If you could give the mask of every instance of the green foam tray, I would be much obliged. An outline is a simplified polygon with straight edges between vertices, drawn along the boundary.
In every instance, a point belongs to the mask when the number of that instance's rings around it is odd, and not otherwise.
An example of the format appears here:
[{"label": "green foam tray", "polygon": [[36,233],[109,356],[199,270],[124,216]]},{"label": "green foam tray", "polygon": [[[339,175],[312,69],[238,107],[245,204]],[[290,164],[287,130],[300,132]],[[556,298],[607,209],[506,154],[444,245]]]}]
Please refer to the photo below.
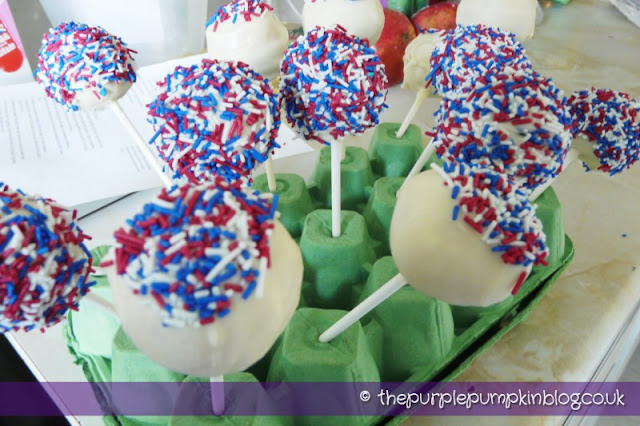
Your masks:
[{"label": "green foam tray", "polygon": [[[517,295],[487,308],[461,307],[451,306],[422,294],[407,285],[328,345],[316,341],[320,333],[398,272],[388,249],[389,228],[397,191],[404,179],[401,175],[411,168],[422,147],[420,132],[413,125],[401,140],[395,137],[398,124],[382,124],[376,130],[368,152],[360,148],[348,147],[342,169],[342,236],[336,239],[331,237],[330,192],[330,151],[324,148],[308,185],[296,174],[276,174],[280,219],[299,244],[304,258],[305,272],[300,306],[284,333],[265,357],[244,374],[225,376],[228,381],[405,381],[417,382],[450,380],[466,368],[473,359],[524,318],[573,258],[573,247],[563,230],[560,204],[551,188],[537,200],[538,213],[546,233],[550,254],[548,267],[536,267]],[[65,331],[70,350],[90,381],[196,381],[201,379],[172,373],[152,362],[137,350],[116,322],[88,306],[81,306],[80,312],[71,313]],[[226,418],[207,418],[214,424],[288,424],[289,418]],[[388,419],[380,418],[346,417],[329,419],[327,424],[373,424]],[[116,420],[122,424],[167,424],[167,418],[120,418]],[[263,175],[255,178],[254,188],[267,192],[267,178]],[[101,277],[95,291],[105,296],[109,289],[106,279]],[[102,323],[99,337],[86,332],[88,324]],[[317,424],[319,417],[295,420],[295,424]],[[185,419],[175,418],[169,424],[187,424]],[[97,260],[105,254],[102,249],[95,252]],[[114,423],[115,418],[104,418],[107,423]],[[404,418],[396,417],[393,422],[400,422]]]}]

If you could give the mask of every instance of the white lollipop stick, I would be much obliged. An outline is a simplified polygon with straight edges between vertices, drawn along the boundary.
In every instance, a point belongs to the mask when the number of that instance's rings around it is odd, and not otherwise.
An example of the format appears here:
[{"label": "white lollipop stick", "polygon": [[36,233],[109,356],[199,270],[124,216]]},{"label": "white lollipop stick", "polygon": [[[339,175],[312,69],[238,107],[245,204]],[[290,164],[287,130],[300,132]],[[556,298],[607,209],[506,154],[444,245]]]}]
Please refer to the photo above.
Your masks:
[{"label": "white lollipop stick", "polygon": [[218,376],[210,378],[211,388],[210,386],[211,395],[211,399],[213,414],[217,416],[221,416],[225,411],[224,388],[224,376]]},{"label": "white lollipop stick", "polygon": [[377,290],[320,335],[319,340],[322,343],[328,343],[358,321],[365,315],[375,308],[407,284],[406,279],[400,274],[398,274]]},{"label": "white lollipop stick", "polygon": [[429,159],[435,152],[435,145],[433,139],[427,144],[420,156],[407,176],[402,186],[411,178],[420,173],[426,163]]},{"label": "white lollipop stick", "polygon": [[[559,175],[554,178],[550,179],[542,185],[538,186],[529,196],[529,200],[533,202],[539,198],[545,190],[549,188],[557,178]],[[579,152],[575,148],[571,148],[563,164],[563,171],[573,162],[579,158]]]},{"label": "white lollipop stick", "polygon": [[[210,388],[213,414],[219,416],[223,414],[225,409],[224,390],[224,375],[210,378],[211,387]],[[113,304],[91,292],[85,295],[82,300],[87,302],[109,314],[113,315],[116,319],[118,317]]]},{"label": "white lollipop stick", "polygon": [[164,172],[161,165],[159,164],[158,159],[152,151],[148,143],[146,143],[135,127],[133,125],[122,109],[118,102],[110,102],[111,109],[117,116],[124,125],[129,133],[134,139],[138,145],[147,161],[162,180],[167,189],[173,188],[174,184],[172,181]]},{"label": "white lollipop stick", "polygon": [[[225,409],[224,390],[224,375],[210,378],[211,387],[210,388],[211,394],[212,408],[214,415],[219,416],[223,414]],[[111,303],[93,293],[87,293],[82,299],[110,314],[117,318],[118,318],[115,310]]]},{"label": "white lollipop stick", "polygon": [[270,153],[265,164],[266,174],[267,176],[268,188],[271,193],[275,193],[277,189],[277,184],[275,175],[273,169],[272,155]]},{"label": "white lollipop stick", "polygon": [[332,211],[332,234],[333,238],[338,238],[341,234],[341,166],[343,141],[336,141],[331,142],[331,189]]},{"label": "white lollipop stick", "polygon": [[[272,155],[270,152],[266,161],[265,166],[267,178],[269,192],[274,193],[276,192],[277,188],[276,178],[273,169]],[[272,118],[270,113],[269,108],[266,108],[266,126],[267,134],[270,134],[272,127]]]},{"label": "white lollipop stick", "polygon": [[413,119],[421,106],[428,97],[429,92],[426,88],[422,88],[417,92],[416,97],[413,104],[410,109],[396,134],[396,138],[401,138],[404,134],[410,125]]}]

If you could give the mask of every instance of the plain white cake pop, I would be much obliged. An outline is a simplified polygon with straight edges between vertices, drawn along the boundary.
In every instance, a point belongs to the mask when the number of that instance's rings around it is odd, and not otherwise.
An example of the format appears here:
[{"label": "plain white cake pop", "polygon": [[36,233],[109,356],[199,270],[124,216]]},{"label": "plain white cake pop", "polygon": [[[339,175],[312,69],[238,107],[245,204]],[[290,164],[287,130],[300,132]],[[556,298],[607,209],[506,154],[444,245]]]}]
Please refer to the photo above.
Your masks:
[{"label": "plain white cake pop", "polygon": [[[509,183],[506,176],[487,169],[474,168],[464,164],[445,163],[443,170],[437,166],[410,179],[398,193],[390,230],[390,241],[392,254],[399,271],[409,284],[423,293],[451,304],[463,306],[489,306],[503,300],[518,290],[536,263],[544,264],[548,251],[544,244],[545,238],[540,221],[535,217],[535,206],[529,203],[526,196]],[[508,230],[520,230],[511,234]]]},{"label": "plain white cake pop", "polygon": [[213,60],[226,61],[239,61],[247,64],[260,74],[272,80],[278,77],[280,63],[288,46],[289,38],[287,29],[273,12],[272,7],[260,0],[236,0],[226,5],[220,7],[207,24],[206,35],[208,57]]},{"label": "plain white cake pop", "polygon": [[[164,193],[143,208],[145,212],[132,220],[135,226],[150,226],[149,231],[158,235],[144,238],[133,228],[117,231],[116,236],[119,243],[110,255],[116,267],[107,268],[114,298],[114,304],[124,330],[138,348],[158,364],[175,371],[200,377],[214,377],[245,370],[263,357],[283,331],[298,305],[303,272],[302,256],[297,245],[282,225],[273,218],[276,209],[264,201],[266,196],[217,188],[208,184],[197,187],[185,187]],[[143,251],[133,256],[127,253],[140,243],[144,239]],[[162,227],[165,219],[171,221],[170,231],[150,231]],[[172,213],[165,217],[162,209],[169,209]],[[189,243],[180,242],[188,235]],[[174,255],[170,262],[161,260]],[[200,250],[199,239],[204,243]],[[216,225],[221,220],[225,225]]]},{"label": "plain white cake pop", "polygon": [[536,17],[537,0],[461,0],[457,10],[456,19],[456,24],[465,26],[481,24],[514,33],[519,41],[524,41],[533,37],[535,29]]},{"label": "plain white cake pop", "polygon": [[[403,58],[404,66],[404,79],[401,87],[417,92],[425,88],[426,78],[431,69],[431,56],[435,49],[441,39],[441,32],[426,32],[419,35],[413,40],[409,44],[406,48]],[[429,87],[429,92],[433,95],[433,87]]]},{"label": "plain white cake pop", "polygon": [[306,0],[302,13],[304,33],[308,32],[316,27],[332,28],[337,25],[342,26],[350,34],[369,41],[372,46],[377,42],[381,35],[385,20],[384,11],[379,0]]}]

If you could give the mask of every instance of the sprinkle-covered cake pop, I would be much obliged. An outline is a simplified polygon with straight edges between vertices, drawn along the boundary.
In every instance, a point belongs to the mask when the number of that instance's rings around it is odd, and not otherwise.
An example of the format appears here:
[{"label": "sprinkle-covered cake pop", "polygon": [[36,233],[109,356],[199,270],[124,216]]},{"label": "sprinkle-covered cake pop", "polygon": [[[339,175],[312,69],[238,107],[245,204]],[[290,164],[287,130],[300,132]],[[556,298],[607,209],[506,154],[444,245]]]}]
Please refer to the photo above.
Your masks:
[{"label": "sprinkle-covered cake pop", "polygon": [[100,27],[94,27],[69,21],[59,25],[44,36],[42,46],[39,52],[39,63],[35,73],[36,79],[45,89],[48,96],[71,110],[99,108],[122,97],[136,80],[135,63],[132,55],[133,51],[119,38],[109,33]]},{"label": "sprinkle-covered cake pop", "polygon": [[426,79],[427,86],[433,85],[436,94],[443,95],[450,91],[454,91],[466,82],[491,73],[510,73],[517,70],[531,70],[532,66],[521,43],[517,41],[513,34],[482,25],[458,26],[453,30],[443,33],[431,56],[430,65],[431,69]]},{"label": "sprinkle-covered cake pop", "polygon": [[474,81],[467,81],[457,92],[450,92],[444,97],[436,117],[437,124],[435,137],[436,151],[439,157],[451,162],[459,161],[492,166],[496,171],[508,174],[526,191],[531,191],[548,180],[554,178],[560,173],[571,143],[571,118],[562,92],[551,80],[536,74],[520,71],[516,73],[474,77]]},{"label": "sprinkle-covered cake pop", "polygon": [[279,74],[279,65],[288,46],[289,36],[286,28],[273,12],[273,8],[261,0],[234,0],[228,4],[220,7],[207,23],[206,33],[208,56],[212,60],[245,62],[257,72],[269,79],[275,79]]},{"label": "sprinkle-covered cake pop", "polygon": [[193,183],[211,181],[218,175],[230,181],[248,177],[257,165],[267,160],[269,153],[279,146],[276,141],[279,125],[278,101],[268,81],[245,64],[237,62],[221,62],[204,59],[201,63],[187,67],[179,66],[160,83],[161,94],[148,106],[149,120],[157,131],[151,141],[155,146],[160,156],[174,173],[174,178],[184,178]]},{"label": "sprinkle-covered cake pop", "polygon": [[0,331],[43,329],[59,323],[69,309],[76,310],[81,297],[85,295],[92,284],[88,278],[91,268],[91,256],[84,244],[88,238],[75,223],[75,211],[71,212],[54,201],[12,190],[0,182]]},{"label": "sprinkle-covered cake pop", "polygon": [[310,31],[317,27],[331,28],[337,25],[341,26],[350,34],[369,41],[370,45],[374,45],[380,37],[385,23],[385,17],[382,5],[379,0],[306,0],[302,13],[303,27],[305,33]]},{"label": "sprinkle-covered cake pop", "polygon": [[316,28],[301,36],[294,42],[285,56],[281,66],[280,101],[288,122],[294,130],[308,140],[312,139],[325,144],[341,139],[346,135],[358,134],[378,124],[380,111],[384,108],[388,87],[388,81],[382,62],[366,41],[349,35],[341,26],[330,29]]},{"label": "sprinkle-covered cake pop", "polygon": [[602,89],[590,88],[592,89],[574,92],[568,101],[574,122],[573,130],[576,138],[573,145],[580,152],[580,157],[588,170],[592,169],[607,173],[612,176],[622,172],[638,161],[640,153],[640,103],[625,93]]},{"label": "sprinkle-covered cake pop", "polygon": [[400,272],[412,286],[426,294],[451,304],[465,306],[490,306],[517,292],[535,264],[547,265],[548,250],[545,244],[546,237],[536,213],[536,207],[528,201],[527,194],[521,190],[504,175],[487,168],[473,166],[463,163],[444,163],[442,168],[435,165],[428,171],[411,178],[399,192],[391,224],[391,246],[392,254]]},{"label": "sprinkle-covered cake pop", "polygon": [[197,186],[188,185],[163,192],[128,222],[128,226],[114,233],[117,242],[113,256],[115,268],[108,268],[116,309],[125,330],[137,347],[158,363],[172,370],[202,377],[211,377],[244,370],[263,356],[283,330],[298,304],[302,279],[302,260],[298,247],[281,224],[275,219],[277,198],[250,192],[237,183],[229,184],[220,179]]}]

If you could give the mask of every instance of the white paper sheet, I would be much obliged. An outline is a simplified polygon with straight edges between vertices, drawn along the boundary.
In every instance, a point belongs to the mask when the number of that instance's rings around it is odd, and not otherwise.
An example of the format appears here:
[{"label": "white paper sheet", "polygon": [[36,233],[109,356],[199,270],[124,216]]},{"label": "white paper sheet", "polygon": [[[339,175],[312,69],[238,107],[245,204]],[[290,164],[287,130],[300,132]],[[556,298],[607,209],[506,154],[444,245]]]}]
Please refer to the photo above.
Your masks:
[{"label": "white paper sheet", "polygon": [[[126,131],[114,113],[109,110],[90,112],[69,112],[46,97],[42,88],[34,82],[28,84],[0,87],[0,181],[30,193],[38,193],[67,205],[74,206],[142,190],[161,186],[161,182],[146,162],[131,136]],[[154,132],[147,120],[147,106],[157,94],[156,82],[160,80],[178,64],[187,65],[200,61],[198,56],[142,68],[139,73],[139,80],[119,103],[144,139],[150,139]],[[278,150],[275,159],[312,151],[310,147],[296,137],[286,126],[282,126],[280,139],[283,149]]]},{"label": "white paper sheet", "polygon": [[160,185],[160,181],[146,163],[131,137],[111,111],[69,113],[63,108],[45,97],[42,88],[34,83],[0,88],[0,180],[30,193],[38,193],[67,205],[75,205],[119,195]]}]

